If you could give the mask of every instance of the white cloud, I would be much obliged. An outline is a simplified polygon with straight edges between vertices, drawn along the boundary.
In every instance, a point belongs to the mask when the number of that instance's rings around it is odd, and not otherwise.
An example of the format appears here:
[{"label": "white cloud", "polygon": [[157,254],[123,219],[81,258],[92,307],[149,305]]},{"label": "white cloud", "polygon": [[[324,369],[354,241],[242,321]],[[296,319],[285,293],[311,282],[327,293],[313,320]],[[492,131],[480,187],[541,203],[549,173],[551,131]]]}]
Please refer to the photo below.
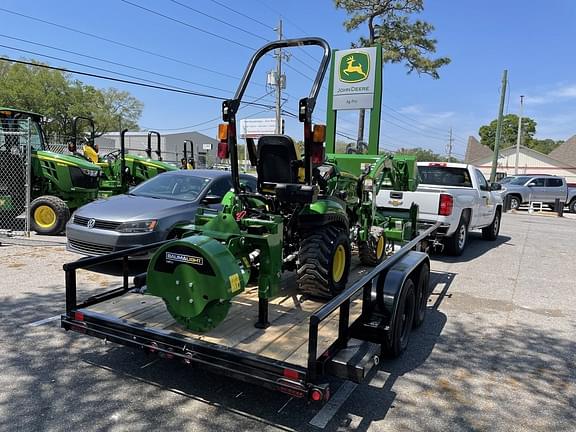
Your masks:
[{"label": "white cloud", "polygon": [[528,91],[525,92],[526,96],[525,103],[532,105],[540,105],[566,102],[566,100],[576,98],[576,84],[557,84],[554,88],[544,91],[536,91],[532,92]]}]

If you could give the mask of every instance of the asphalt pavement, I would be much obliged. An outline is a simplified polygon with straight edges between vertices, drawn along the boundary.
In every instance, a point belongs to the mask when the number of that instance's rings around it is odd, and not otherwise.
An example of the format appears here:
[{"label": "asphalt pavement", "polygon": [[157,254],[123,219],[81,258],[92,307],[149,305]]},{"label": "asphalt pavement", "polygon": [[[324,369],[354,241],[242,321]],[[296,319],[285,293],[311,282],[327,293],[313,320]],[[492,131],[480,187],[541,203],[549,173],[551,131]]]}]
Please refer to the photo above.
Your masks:
[{"label": "asphalt pavement", "polygon": [[[355,387],[334,381],[338,403],[321,410],[296,399],[139,352],[59,329],[58,315],[64,310],[64,278],[62,263],[77,258],[63,249],[62,238],[32,241],[12,239],[0,246],[0,431],[132,431],[151,430],[168,431],[323,430],[314,425],[326,424],[325,430],[394,431],[576,431],[576,220],[519,213],[504,215],[500,239],[487,243],[475,232],[463,257],[453,258],[434,254],[431,269],[434,288],[424,326],[413,332],[408,350],[399,359],[382,361],[366,382]],[[84,271],[79,277],[80,297],[103,290],[114,278]]]}]

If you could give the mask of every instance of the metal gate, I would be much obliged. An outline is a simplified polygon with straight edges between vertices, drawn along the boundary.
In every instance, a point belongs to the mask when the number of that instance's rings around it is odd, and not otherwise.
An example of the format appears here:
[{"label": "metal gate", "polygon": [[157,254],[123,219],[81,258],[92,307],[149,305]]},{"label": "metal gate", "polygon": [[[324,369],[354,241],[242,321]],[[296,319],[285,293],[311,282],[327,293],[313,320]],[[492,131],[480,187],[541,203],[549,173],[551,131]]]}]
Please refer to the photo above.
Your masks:
[{"label": "metal gate", "polygon": [[29,212],[30,204],[31,172],[31,130],[32,124],[30,119],[1,119],[0,120],[0,235],[30,235],[30,216]]}]

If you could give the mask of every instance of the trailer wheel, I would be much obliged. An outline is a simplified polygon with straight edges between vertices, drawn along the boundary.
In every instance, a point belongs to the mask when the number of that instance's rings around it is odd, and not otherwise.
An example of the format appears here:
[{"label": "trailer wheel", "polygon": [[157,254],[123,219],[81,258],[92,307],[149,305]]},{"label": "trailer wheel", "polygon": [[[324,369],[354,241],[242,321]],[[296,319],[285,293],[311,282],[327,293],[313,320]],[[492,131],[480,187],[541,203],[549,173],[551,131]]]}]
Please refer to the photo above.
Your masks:
[{"label": "trailer wheel", "polygon": [[32,201],[30,209],[31,228],[39,234],[48,235],[56,235],[61,233],[65,228],[66,223],[70,217],[70,212],[66,203],[58,197],[52,196],[41,196]]},{"label": "trailer wheel", "polygon": [[323,226],[307,236],[301,241],[298,259],[299,263],[297,273],[299,291],[314,297],[325,298],[332,298],[345,288],[349,274],[351,253],[349,238],[346,231],[334,226]]},{"label": "trailer wheel", "polygon": [[385,255],[386,243],[386,239],[384,234],[378,235],[370,234],[367,241],[360,241],[358,244],[358,248],[359,258],[362,264],[369,266],[375,266],[380,263]]},{"label": "trailer wheel", "polygon": [[415,310],[415,288],[413,280],[408,277],[403,285],[400,296],[397,310],[394,322],[390,325],[391,331],[390,339],[385,347],[383,354],[391,358],[396,358],[405,350],[408,344],[414,320]]},{"label": "trailer wheel", "polygon": [[413,324],[414,328],[420,327],[423,323],[425,319],[427,309],[427,305],[430,292],[429,287],[430,269],[428,264],[424,263],[420,269],[419,276],[417,281],[415,297],[415,312]]}]

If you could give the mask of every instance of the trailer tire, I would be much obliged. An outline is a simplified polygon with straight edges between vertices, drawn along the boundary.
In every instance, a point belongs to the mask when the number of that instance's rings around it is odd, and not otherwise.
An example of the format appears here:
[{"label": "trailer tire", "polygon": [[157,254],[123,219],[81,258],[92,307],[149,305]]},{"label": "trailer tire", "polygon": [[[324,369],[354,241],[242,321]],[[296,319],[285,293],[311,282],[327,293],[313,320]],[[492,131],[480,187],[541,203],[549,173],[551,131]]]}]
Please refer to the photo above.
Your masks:
[{"label": "trailer tire", "polygon": [[300,246],[298,260],[297,278],[299,292],[318,298],[332,298],[345,288],[349,275],[351,252],[349,237],[345,230],[335,226],[331,225],[319,228],[302,239]]},{"label": "trailer tire", "polygon": [[450,237],[446,237],[444,241],[447,253],[453,256],[460,256],[463,252],[466,246],[468,238],[468,227],[467,220],[462,216],[459,222],[458,226],[456,230]]},{"label": "trailer tire", "polygon": [[501,210],[498,208],[496,211],[494,218],[491,224],[483,228],[482,229],[482,236],[484,240],[488,240],[493,241],[497,239],[499,234],[501,222]]},{"label": "trailer tire", "polygon": [[39,234],[48,235],[57,235],[64,231],[66,224],[70,217],[70,211],[66,203],[60,198],[53,196],[41,196],[32,201],[30,208],[30,213],[31,229]]},{"label": "trailer tire", "polygon": [[386,239],[384,234],[378,235],[370,234],[367,241],[362,241],[358,242],[358,250],[359,258],[362,264],[368,266],[375,266],[381,262],[385,255],[386,245]]},{"label": "trailer tire", "polygon": [[411,278],[407,278],[404,283],[401,291],[398,305],[394,321],[390,326],[391,330],[390,337],[383,350],[383,354],[390,358],[395,358],[401,355],[403,351],[407,348],[411,332],[413,325],[416,306],[415,303],[415,288],[414,283]]},{"label": "trailer tire", "polygon": [[430,275],[430,269],[429,264],[425,263],[421,266],[416,285],[415,302],[415,309],[413,325],[414,328],[420,327],[425,320],[429,295],[430,295],[429,285]]}]

